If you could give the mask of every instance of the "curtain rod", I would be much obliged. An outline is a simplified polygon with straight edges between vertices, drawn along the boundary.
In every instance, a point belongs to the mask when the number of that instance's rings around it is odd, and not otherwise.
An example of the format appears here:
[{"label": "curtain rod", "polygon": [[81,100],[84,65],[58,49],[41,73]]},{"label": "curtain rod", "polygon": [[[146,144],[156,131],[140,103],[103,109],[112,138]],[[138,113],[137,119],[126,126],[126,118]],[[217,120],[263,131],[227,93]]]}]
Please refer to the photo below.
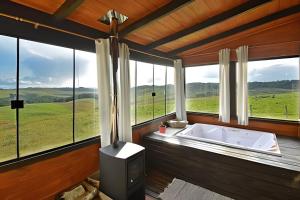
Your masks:
[{"label": "curtain rod", "polygon": [[[98,38],[94,38],[83,35],[69,31],[62,29],[47,25],[23,18],[17,17],[18,16],[9,15],[4,13],[0,13],[0,16],[5,17],[11,19],[13,19],[20,22],[28,23],[34,25],[34,28],[37,29],[39,28],[37,27],[42,27],[46,28],[60,32],[61,32],[76,36],[86,39],[95,41]],[[173,59],[168,58],[164,57],[149,53],[138,50],[137,49],[129,48],[132,52],[133,51],[147,55],[163,59],[173,61]]]}]

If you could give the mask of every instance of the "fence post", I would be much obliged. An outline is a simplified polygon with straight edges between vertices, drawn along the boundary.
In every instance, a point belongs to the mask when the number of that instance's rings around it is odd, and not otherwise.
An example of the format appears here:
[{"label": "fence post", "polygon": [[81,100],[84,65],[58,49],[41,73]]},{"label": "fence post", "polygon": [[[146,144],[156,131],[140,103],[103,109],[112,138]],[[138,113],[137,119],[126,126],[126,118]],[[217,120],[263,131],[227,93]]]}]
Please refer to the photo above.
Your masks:
[{"label": "fence post", "polygon": [[286,120],[288,117],[288,108],[286,104],[285,106],[285,110]]}]

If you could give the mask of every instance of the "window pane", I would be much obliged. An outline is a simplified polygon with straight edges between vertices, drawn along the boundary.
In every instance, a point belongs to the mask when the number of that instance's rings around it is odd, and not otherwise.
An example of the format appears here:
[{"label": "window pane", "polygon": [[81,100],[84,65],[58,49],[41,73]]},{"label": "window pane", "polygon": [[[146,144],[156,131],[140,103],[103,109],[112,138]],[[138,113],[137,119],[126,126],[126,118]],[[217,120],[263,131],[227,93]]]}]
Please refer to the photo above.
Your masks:
[{"label": "window pane", "polygon": [[249,115],[255,117],[269,118],[291,120],[298,120],[299,114],[299,91],[298,87],[299,81],[299,58],[288,58],[286,59],[275,59],[271,60],[257,61],[249,62],[248,67],[248,75],[249,107]]},{"label": "window pane", "polygon": [[153,99],[152,95],[153,89],[153,64],[145,63],[141,62],[137,62],[137,75],[136,73],[137,79],[137,90],[136,88],[137,96],[137,111],[136,109],[137,115],[137,122],[135,123],[140,123],[149,120],[153,119]]},{"label": "window pane", "polygon": [[75,52],[75,115],[75,141],[78,141],[93,137],[94,137],[100,134],[99,121],[99,109],[98,105],[97,82],[97,75],[96,54],[77,50]]},{"label": "window pane", "polygon": [[20,145],[20,155],[23,156],[61,146],[72,142],[73,138],[72,129],[73,114],[72,110],[73,106],[72,98],[73,94],[73,50],[65,48],[24,40],[20,40],[20,99],[25,100],[25,108],[20,110],[20,125],[19,129]]},{"label": "window pane", "polygon": [[135,123],[135,94],[136,74],[135,75],[136,67],[136,61],[130,60],[130,89],[131,87],[130,91],[131,105],[130,103],[131,107],[131,125],[134,125]]},{"label": "window pane", "polygon": [[186,68],[186,102],[187,110],[189,111],[209,113],[218,113],[219,106],[219,102],[218,98],[219,94],[219,65],[208,65],[204,66]]},{"label": "window pane", "polygon": [[12,110],[10,107],[10,101],[16,99],[16,85],[17,53],[17,40],[18,39],[4,36],[0,36],[0,90],[0,162],[16,158],[16,110]]},{"label": "window pane", "polygon": [[166,110],[167,114],[170,113],[175,112],[175,79],[174,72],[175,74],[174,67],[167,67],[167,78],[166,95],[166,106],[167,106]]},{"label": "window pane", "polygon": [[166,67],[164,66],[158,65],[154,65],[154,90],[156,94],[154,98],[154,118],[160,117],[165,115],[165,87],[166,71]]}]

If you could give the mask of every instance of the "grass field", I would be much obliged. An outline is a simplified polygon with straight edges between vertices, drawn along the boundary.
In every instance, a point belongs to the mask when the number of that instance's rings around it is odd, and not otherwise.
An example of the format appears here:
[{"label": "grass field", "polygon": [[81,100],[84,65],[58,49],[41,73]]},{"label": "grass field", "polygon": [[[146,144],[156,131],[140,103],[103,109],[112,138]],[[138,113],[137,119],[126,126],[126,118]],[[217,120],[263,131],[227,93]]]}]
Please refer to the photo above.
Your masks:
[{"label": "grass field", "polygon": [[[288,120],[298,120],[299,114],[299,92],[283,92],[281,93],[272,93],[268,94],[264,93],[262,94],[258,93],[250,95],[248,104],[249,106],[249,116],[254,117],[266,118]],[[208,97],[190,98],[186,100],[187,111],[190,111],[208,113],[218,113],[219,105],[219,96],[210,96]]]},{"label": "grass field", "polygon": [[[19,125],[20,156],[24,156],[68,144],[73,142],[73,126],[72,122],[73,116],[73,104],[70,98],[72,94],[72,89],[67,88],[56,89],[28,88],[20,90],[20,96],[26,101],[31,103],[25,103],[25,108],[20,110]],[[268,118],[290,120],[298,120],[299,102],[299,93],[294,91],[280,90],[255,90],[253,91],[249,90],[249,108],[250,116]],[[76,89],[75,120],[75,142],[98,135],[100,132],[99,121],[99,109],[97,105],[97,98],[93,96],[92,90],[84,88]],[[16,110],[11,110],[9,104],[10,100],[13,96],[14,90],[0,90],[0,162],[12,159],[16,157]],[[175,110],[175,102],[174,98],[167,98],[166,105],[164,101],[164,93],[158,90],[155,98],[151,97],[152,88],[137,88],[137,102],[136,106],[132,105],[131,110],[134,114],[136,108],[137,120],[135,123],[140,123],[151,119],[165,114],[165,108],[168,114]],[[206,96],[197,94],[192,98],[188,98],[186,102],[187,110],[191,111],[209,113],[218,113],[219,101],[217,96]]]}]

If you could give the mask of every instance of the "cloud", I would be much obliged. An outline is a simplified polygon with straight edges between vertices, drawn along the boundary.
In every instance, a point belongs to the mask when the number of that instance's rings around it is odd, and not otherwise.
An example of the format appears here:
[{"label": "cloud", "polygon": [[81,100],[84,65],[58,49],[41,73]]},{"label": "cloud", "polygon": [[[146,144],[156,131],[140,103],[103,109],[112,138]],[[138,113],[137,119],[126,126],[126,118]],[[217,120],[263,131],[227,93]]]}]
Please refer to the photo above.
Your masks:
[{"label": "cloud", "polygon": [[248,78],[249,82],[255,82],[253,81],[262,82],[276,81],[283,80],[299,80],[299,67],[297,64],[293,66],[293,63],[288,63],[286,64],[278,64],[262,66],[249,64],[248,69],[249,70],[248,74]]}]

